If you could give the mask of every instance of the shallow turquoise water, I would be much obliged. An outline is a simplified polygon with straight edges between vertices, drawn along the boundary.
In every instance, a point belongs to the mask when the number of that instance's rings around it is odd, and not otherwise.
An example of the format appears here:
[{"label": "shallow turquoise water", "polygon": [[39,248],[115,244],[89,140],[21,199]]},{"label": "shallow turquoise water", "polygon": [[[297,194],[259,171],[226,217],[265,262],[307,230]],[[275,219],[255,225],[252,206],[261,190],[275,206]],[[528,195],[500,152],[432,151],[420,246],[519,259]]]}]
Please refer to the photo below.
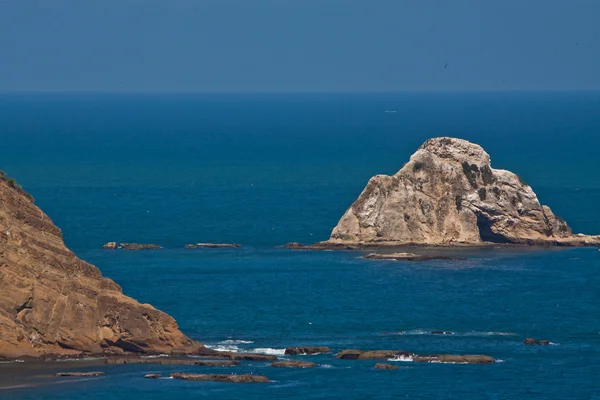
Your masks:
[{"label": "shallow turquoise water", "polygon": [[[479,366],[402,363],[399,371],[373,371],[373,362],[340,361],[329,355],[298,357],[319,363],[315,370],[280,370],[249,362],[234,371],[265,374],[277,382],[259,386],[143,380],[144,373],[174,371],[169,366],[116,366],[105,369],[107,377],[79,382],[0,392],[1,399],[199,398],[232,399],[326,398],[587,399],[600,398],[600,306],[598,301],[600,254],[596,249],[537,250],[470,250],[466,262],[435,261],[415,264],[365,261],[354,252],[293,252],[273,247],[293,240],[309,242],[323,239],[374,173],[395,173],[423,141],[432,136],[457,136],[482,144],[492,156],[493,167],[513,170],[531,184],[542,201],[567,220],[576,231],[600,234],[600,181],[597,154],[600,143],[600,93],[500,94],[284,95],[0,95],[0,166],[32,192],[37,202],[63,230],[68,246],[123,286],[125,293],[174,315],[185,333],[213,347],[277,352],[289,345],[328,345],[335,351],[347,348],[394,348],[423,353],[484,353],[504,361],[495,365]],[[167,248],[159,252],[105,252],[98,247],[111,240],[159,243]],[[185,251],[183,244],[202,241],[243,243],[242,249]],[[552,340],[553,346],[528,348],[521,343],[528,336]],[[456,335],[442,337],[426,333],[436,329],[453,331]]]}]

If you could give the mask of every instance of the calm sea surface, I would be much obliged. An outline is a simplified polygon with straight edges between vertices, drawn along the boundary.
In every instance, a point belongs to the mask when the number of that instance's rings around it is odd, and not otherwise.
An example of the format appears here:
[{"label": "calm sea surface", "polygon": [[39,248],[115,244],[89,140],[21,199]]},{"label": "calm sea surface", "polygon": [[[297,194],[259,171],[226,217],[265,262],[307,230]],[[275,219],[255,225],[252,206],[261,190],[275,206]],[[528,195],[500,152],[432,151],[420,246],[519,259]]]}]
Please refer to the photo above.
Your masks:
[{"label": "calm sea surface", "polygon": [[[174,315],[184,333],[214,348],[281,354],[285,347],[295,345],[327,345],[335,351],[348,348],[395,349],[425,353],[490,354],[503,362],[485,366],[400,363],[402,370],[373,371],[373,362],[336,360],[333,354],[299,357],[320,364],[313,370],[279,370],[253,361],[226,372],[265,374],[276,382],[264,386],[143,380],[144,373],[183,370],[215,373],[214,369],[149,365],[92,367],[107,372],[105,378],[0,391],[0,399],[335,399],[600,399],[600,254],[597,249],[535,250],[468,250],[469,261],[408,263],[366,261],[355,252],[294,252],[274,247],[290,241],[312,242],[324,239],[373,174],[394,174],[426,138],[451,135],[479,143],[491,154],[493,167],[512,170],[533,186],[541,201],[567,220],[576,232],[600,233],[600,93],[513,93],[449,94],[297,95],[40,94],[0,95],[0,167],[22,184],[63,230],[68,247],[122,285],[125,293]],[[157,252],[111,252],[98,249],[107,241],[157,243],[166,248]],[[198,242],[241,242],[242,249],[185,251],[184,244]],[[529,336],[553,341],[551,346],[527,347],[521,342]],[[453,331],[453,336],[430,335],[431,330]]]}]

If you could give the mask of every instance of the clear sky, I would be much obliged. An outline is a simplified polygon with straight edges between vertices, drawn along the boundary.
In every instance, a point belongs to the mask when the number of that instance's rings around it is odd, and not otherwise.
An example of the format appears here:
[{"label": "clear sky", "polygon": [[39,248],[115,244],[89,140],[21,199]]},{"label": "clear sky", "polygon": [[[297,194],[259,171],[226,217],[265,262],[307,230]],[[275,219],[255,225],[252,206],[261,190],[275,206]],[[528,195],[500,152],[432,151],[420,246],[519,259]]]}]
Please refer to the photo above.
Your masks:
[{"label": "clear sky", "polygon": [[32,90],[55,91],[319,91],[509,90],[600,90],[600,0],[88,0],[0,0],[0,91]]}]

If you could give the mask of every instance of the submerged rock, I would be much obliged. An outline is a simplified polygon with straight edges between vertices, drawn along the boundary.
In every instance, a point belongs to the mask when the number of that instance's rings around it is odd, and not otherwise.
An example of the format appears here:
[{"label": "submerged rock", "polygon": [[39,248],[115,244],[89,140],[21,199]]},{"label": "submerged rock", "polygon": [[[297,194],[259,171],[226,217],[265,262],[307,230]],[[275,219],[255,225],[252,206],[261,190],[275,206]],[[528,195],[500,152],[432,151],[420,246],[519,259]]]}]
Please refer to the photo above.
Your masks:
[{"label": "submerged rock", "polygon": [[548,340],[538,340],[531,338],[526,338],[524,342],[524,344],[529,345],[550,345],[550,341]]},{"label": "submerged rock", "polygon": [[320,249],[333,248],[341,249],[373,245],[425,244],[430,245],[480,245],[487,242],[509,244],[583,246],[600,244],[600,236],[574,235],[565,221],[554,215],[549,207],[541,205],[533,189],[512,172],[491,168],[490,157],[480,146],[461,139],[444,137],[427,140],[399,172],[392,176],[378,175],[370,179],[365,189],[347,211],[333,230],[329,240],[312,246],[288,245],[288,248]]},{"label": "submerged rock", "polygon": [[138,251],[141,250],[155,250],[162,249],[162,247],[158,245],[154,244],[149,244],[129,243],[121,243],[118,247],[124,250]]},{"label": "submerged rock", "polygon": [[146,374],[144,377],[144,378],[149,379],[157,379],[161,378],[161,374]]},{"label": "submerged rock", "polygon": [[436,331],[432,331],[431,334],[436,335],[453,335],[454,333],[449,331],[445,331],[437,330]]},{"label": "submerged rock", "polygon": [[216,243],[197,243],[195,244],[189,244],[184,247],[188,249],[207,248],[238,248],[242,246],[239,244]]},{"label": "submerged rock", "polygon": [[378,363],[380,364],[375,364],[374,369],[385,370],[395,370],[400,369],[400,367],[390,364]]},{"label": "submerged rock", "polygon": [[142,304],[123,294],[119,285],[102,275],[96,267],[81,260],[65,246],[61,231],[27,196],[0,179],[0,358],[40,357],[46,355],[75,357],[84,354],[103,354],[147,353],[152,354],[193,353],[204,347],[184,335],[173,318],[147,304]]},{"label": "submerged rock", "polygon": [[311,355],[318,354],[329,353],[330,351],[329,347],[289,347],[285,349],[285,355]]},{"label": "submerged rock", "polygon": [[271,364],[272,367],[279,368],[300,368],[304,369],[309,368],[315,368],[316,364],[311,362],[295,361],[279,361],[281,362],[276,362]]},{"label": "submerged rock", "polygon": [[211,374],[202,374],[180,373],[172,373],[170,376],[174,379],[182,380],[195,381],[214,381],[219,382],[242,383],[269,383],[270,381],[267,377],[258,375],[253,375],[249,374],[243,375]]},{"label": "submerged rock", "polygon": [[468,259],[466,258],[457,257],[439,256],[419,255],[412,253],[398,253],[384,254],[372,253],[362,257],[366,259],[381,260],[411,261],[418,261],[441,260],[445,260],[464,261]]},{"label": "submerged rock", "polygon": [[60,372],[55,374],[58,377],[96,377],[103,376],[106,374],[103,372]]}]

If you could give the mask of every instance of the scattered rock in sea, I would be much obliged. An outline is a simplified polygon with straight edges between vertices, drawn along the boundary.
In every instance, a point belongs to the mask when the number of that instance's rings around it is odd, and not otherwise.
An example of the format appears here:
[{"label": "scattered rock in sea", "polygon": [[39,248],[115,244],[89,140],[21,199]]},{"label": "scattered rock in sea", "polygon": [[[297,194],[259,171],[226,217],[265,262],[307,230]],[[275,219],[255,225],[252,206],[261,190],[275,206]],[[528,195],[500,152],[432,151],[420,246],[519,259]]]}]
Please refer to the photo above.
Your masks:
[{"label": "scattered rock in sea", "polygon": [[272,367],[279,368],[302,368],[300,369],[315,368],[316,364],[311,362],[295,361],[279,361],[281,362],[276,362],[271,364]]},{"label": "scattered rock in sea", "polygon": [[336,356],[338,359],[349,360],[386,360],[395,358],[410,357],[412,356],[412,354],[404,351],[398,350],[381,350],[365,351],[353,349],[345,350],[337,354]]},{"label": "scattered rock in sea", "polygon": [[383,370],[395,370],[400,369],[400,367],[390,364],[378,363],[380,364],[375,364],[374,368],[376,369]]},{"label": "scattered rock in sea", "polygon": [[436,335],[453,335],[454,333],[449,331],[445,331],[437,330],[436,331],[432,331],[431,334]]},{"label": "scattered rock in sea", "polygon": [[329,353],[330,351],[329,347],[289,347],[285,349],[285,355],[311,355],[318,354]]},{"label": "scattered rock in sea", "polygon": [[233,352],[217,351],[205,348],[202,348],[201,351],[195,353],[194,355],[200,357],[211,359],[223,359],[230,360],[251,361],[255,361],[270,362],[278,360],[277,356],[273,355],[264,354],[248,353],[237,353]]},{"label": "scattered rock in sea", "polygon": [[234,244],[220,243],[198,243],[194,244],[189,244],[184,247],[187,249],[210,248],[237,248],[242,247],[240,246],[242,245],[233,243]]},{"label": "scattered rock in sea", "polygon": [[124,357],[118,357],[116,358],[107,358],[105,362],[108,364],[148,364],[171,365],[207,366],[210,367],[227,367],[238,366],[240,363],[234,360],[225,361],[209,360],[187,359],[157,358]]},{"label": "scattered rock in sea", "polygon": [[439,260],[443,260],[464,261],[468,258],[456,257],[443,256],[423,255],[419,255],[412,253],[394,253],[386,254],[372,253],[362,257],[366,259],[381,260],[411,261],[420,261]]},{"label": "scattered rock in sea", "polygon": [[541,205],[535,192],[517,175],[509,171],[492,169],[489,154],[480,146],[461,139],[442,137],[427,140],[412,156],[402,169],[392,176],[378,175],[372,177],[356,201],[349,207],[333,230],[328,241],[309,246],[291,245],[287,248],[312,249],[330,249],[361,248],[368,245],[382,246],[417,245],[470,245],[499,244],[581,246],[599,246],[600,236],[575,235],[566,222],[554,214],[549,207]]},{"label": "scattered rock in sea", "polygon": [[96,377],[103,376],[106,374],[103,372],[60,372],[55,374],[58,377]]},{"label": "scattered rock in sea", "polygon": [[144,378],[149,379],[157,379],[161,378],[161,374],[146,374],[144,377]]},{"label": "scattered rock in sea", "polygon": [[398,359],[411,360],[415,362],[447,363],[468,364],[484,364],[495,363],[495,359],[489,356],[483,355],[453,355],[447,354],[437,355],[419,355],[403,351],[395,350],[381,350],[365,351],[352,349],[342,351],[336,355],[337,358],[345,360],[383,360]]},{"label": "scattered rock in sea", "polygon": [[115,242],[109,242],[102,246],[103,249],[113,250],[116,250],[118,247],[117,243]]},{"label": "scattered rock in sea", "polygon": [[376,248],[377,246],[373,245],[351,244],[339,243],[319,242],[312,244],[305,244],[297,242],[291,242],[283,245],[284,248],[294,250],[358,250],[371,247]]},{"label": "scattered rock in sea", "polygon": [[241,383],[267,383],[271,382],[268,378],[264,376],[247,374],[243,375],[214,374],[203,374],[181,373],[172,373],[170,376],[171,378],[180,380],[197,381],[213,381],[218,382]]},{"label": "scattered rock in sea", "polygon": [[162,247],[158,245],[154,244],[149,244],[129,243],[122,243],[119,245],[119,249],[136,251],[141,250],[155,250],[162,249]]},{"label": "scattered rock in sea", "polygon": [[550,341],[548,340],[537,340],[533,338],[526,338],[524,342],[525,345],[550,345]]}]

